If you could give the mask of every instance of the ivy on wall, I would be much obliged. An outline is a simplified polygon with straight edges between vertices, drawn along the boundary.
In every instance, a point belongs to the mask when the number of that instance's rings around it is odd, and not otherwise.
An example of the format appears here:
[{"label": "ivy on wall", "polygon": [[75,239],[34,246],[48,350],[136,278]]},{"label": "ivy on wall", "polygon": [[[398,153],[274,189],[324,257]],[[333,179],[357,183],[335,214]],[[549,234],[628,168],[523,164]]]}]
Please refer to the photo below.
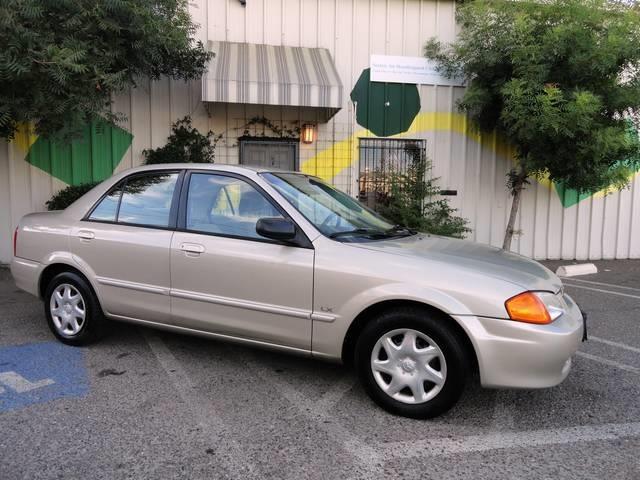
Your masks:
[{"label": "ivy on wall", "polygon": [[264,128],[262,132],[257,136],[267,137],[272,135],[267,135],[266,130],[269,130],[273,136],[284,138],[290,138],[295,139],[299,138],[301,130],[300,126],[298,125],[298,121],[292,121],[292,126],[288,126],[285,122],[280,126],[264,116],[255,116],[248,120],[244,127],[243,136],[250,136],[250,128],[261,124]]}]

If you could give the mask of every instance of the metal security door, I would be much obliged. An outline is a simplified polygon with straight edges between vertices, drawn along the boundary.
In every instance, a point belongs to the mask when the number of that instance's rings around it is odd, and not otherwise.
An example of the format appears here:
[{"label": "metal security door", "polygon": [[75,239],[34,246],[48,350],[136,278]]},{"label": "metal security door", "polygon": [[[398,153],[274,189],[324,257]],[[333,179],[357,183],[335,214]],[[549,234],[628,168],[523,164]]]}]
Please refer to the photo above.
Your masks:
[{"label": "metal security door", "polygon": [[293,171],[297,170],[297,166],[298,146],[297,142],[273,140],[240,140],[240,164],[261,168],[285,170]]}]

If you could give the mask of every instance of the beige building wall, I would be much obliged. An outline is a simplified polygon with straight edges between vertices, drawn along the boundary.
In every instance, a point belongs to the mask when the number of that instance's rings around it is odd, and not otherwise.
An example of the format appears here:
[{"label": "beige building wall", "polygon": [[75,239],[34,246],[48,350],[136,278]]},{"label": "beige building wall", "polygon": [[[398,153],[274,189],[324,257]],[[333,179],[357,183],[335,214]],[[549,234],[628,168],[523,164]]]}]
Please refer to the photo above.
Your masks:
[{"label": "beige building wall", "polygon": [[[372,134],[355,122],[355,113],[349,95],[362,70],[368,67],[371,54],[420,56],[425,41],[433,35],[444,41],[454,40],[455,32],[455,2],[426,0],[248,0],[245,7],[237,0],[195,0],[189,3],[192,16],[200,26],[198,37],[204,42],[215,40],[326,48],[331,52],[344,86],[343,107],[329,122],[318,124],[318,140],[310,145],[300,144],[300,166],[303,171],[321,176],[355,196],[358,168],[358,139]],[[428,156],[433,160],[433,175],[440,178],[440,188],[458,191],[457,196],[448,197],[461,215],[470,221],[471,239],[500,246],[511,200],[505,188],[505,176],[510,167],[509,148],[492,135],[478,135],[456,111],[455,102],[464,93],[460,87],[420,85],[421,111],[409,131],[398,136],[427,139]],[[513,242],[513,249],[521,254],[541,259],[560,259],[640,258],[640,175],[634,175],[629,189],[608,195],[597,194],[565,209],[557,193],[548,183],[533,181],[525,193],[517,225],[520,232]],[[316,114],[312,109],[250,105],[202,104],[201,99],[201,82],[141,81],[137,88],[114,99],[113,109],[128,116],[121,126],[133,134],[133,141],[116,171],[140,164],[142,149],[164,145],[172,122],[189,114],[198,128],[224,134],[216,152],[216,162],[238,164],[238,138],[248,129],[250,134],[271,134],[262,124],[246,126],[252,117],[267,117],[273,124],[289,126],[316,121]],[[9,262],[11,255],[11,235],[20,217],[26,213],[44,209],[44,202],[65,184],[25,162],[25,140],[10,143],[0,142],[0,262]]]}]

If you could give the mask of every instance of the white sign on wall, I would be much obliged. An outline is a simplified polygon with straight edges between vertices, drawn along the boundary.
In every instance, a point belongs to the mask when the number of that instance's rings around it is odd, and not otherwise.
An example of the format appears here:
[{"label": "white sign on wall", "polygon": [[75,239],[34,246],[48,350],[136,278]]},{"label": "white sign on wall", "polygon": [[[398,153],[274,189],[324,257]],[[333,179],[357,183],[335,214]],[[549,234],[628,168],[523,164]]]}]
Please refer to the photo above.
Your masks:
[{"label": "white sign on wall", "polygon": [[377,82],[420,84],[445,85],[450,86],[463,86],[464,82],[460,79],[449,79],[436,72],[435,63],[423,57],[394,56],[382,55],[371,55],[370,60],[370,80]]}]

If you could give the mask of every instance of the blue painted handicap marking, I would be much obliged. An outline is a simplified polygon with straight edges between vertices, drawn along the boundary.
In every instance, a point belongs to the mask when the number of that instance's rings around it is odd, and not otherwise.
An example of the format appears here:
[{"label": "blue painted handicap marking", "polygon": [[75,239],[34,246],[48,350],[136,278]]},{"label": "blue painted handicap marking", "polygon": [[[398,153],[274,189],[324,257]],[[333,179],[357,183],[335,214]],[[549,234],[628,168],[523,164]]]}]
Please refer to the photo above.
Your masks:
[{"label": "blue painted handicap marking", "polygon": [[70,347],[57,342],[48,342],[13,346],[0,347],[0,412],[21,408],[32,404],[46,402],[63,397],[79,397],[87,394],[89,390],[83,350],[79,348]]}]

